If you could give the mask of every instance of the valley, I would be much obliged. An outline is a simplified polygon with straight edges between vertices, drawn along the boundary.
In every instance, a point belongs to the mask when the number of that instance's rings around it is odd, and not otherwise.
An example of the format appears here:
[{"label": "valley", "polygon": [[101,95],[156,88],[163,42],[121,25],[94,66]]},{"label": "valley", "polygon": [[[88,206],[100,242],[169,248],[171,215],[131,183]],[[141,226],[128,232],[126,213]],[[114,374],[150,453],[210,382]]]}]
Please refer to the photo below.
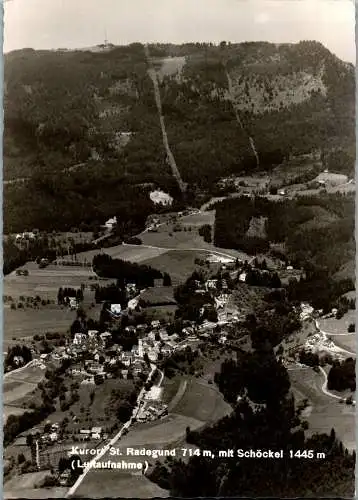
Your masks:
[{"label": "valley", "polygon": [[[345,65],[318,42],[275,45],[257,42],[245,44],[132,44],[107,51],[39,52],[27,50],[9,54],[5,60],[6,98],[4,216],[4,453],[5,471],[4,498],[53,496],[70,498],[129,497],[206,496],[210,494],[228,496],[241,485],[244,496],[258,493],[249,461],[240,461],[240,475],[233,461],[194,455],[200,449],[296,447],[324,450],[328,459],[322,467],[313,460],[311,468],[293,459],[283,480],[276,466],[257,461],[257,473],[273,494],[297,496],[297,477],[305,477],[308,492],[326,494],[332,468],[342,471],[338,493],[351,490],[354,458],[355,373],[351,370],[355,359],[354,207],[355,194],[352,117],[354,97],[353,67]],[[182,461],[149,458],[133,460],[126,451],[130,448],[190,449],[192,454]],[[96,462],[140,462],[145,470],[94,469]],[[74,444],[96,455],[85,468],[72,466]],[[114,135],[131,131],[125,146],[113,147]],[[115,460],[109,452],[112,445],[122,450]],[[12,168],[20,158],[26,158],[23,169]],[[81,164],[79,169],[63,168],[63,164]],[[337,69],[342,73],[339,82],[333,77]]]}]

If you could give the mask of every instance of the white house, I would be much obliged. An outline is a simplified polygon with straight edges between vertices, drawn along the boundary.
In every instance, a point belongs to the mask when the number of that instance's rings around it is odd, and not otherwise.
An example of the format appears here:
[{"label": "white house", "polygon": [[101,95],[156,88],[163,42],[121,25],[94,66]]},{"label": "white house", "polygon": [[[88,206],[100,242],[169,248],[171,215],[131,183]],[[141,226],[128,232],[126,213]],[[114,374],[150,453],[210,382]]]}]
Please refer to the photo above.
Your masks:
[{"label": "white house", "polygon": [[87,338],[86,334],[82,333],[75,333],[73,341],[74,346],[75,345],[80,345],[86,342]]},{"label": "white house", "polygon": [[110,309],[111,314],[116,317],[119,316],[120,316],[121,312],[122,309],[120,304],[111,304]]},{"label": "white house", "polygon": [[91,429],[92,439],[101,439],[102,429],[101,427],[94,427]]},{"label": "white house", "polygon": [[117,224],[117,219],[115,215],[114,217],[106,221],[105,226],[107,230],[112,231]]}]

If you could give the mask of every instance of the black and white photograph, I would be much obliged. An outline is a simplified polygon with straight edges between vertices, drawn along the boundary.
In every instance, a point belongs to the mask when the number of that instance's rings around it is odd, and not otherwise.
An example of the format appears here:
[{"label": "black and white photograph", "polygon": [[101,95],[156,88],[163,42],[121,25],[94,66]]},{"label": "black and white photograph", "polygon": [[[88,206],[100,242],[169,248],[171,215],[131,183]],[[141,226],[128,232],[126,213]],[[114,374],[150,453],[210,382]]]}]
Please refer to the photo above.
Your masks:
[{"label": "black and white photograph", "polygon": [[302,498],[355,498],[356,319],[355,260],[355,84],[355,3],[350,0],[3,0],[3,389],[3,499]]}]

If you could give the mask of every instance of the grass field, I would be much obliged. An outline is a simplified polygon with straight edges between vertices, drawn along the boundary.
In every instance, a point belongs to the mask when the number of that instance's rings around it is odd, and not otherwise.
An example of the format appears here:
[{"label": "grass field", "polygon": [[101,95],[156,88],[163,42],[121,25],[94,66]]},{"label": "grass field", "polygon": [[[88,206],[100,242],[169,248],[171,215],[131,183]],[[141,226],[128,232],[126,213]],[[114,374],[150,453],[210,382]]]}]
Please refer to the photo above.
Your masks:
[{"label": "grass field", "polygon": [[224,400],[221,393],[216,389],[214,385],[210,386],[204,382],[193,379],[194,380],[189,381],[183,396],[175,407],[171,410],[174,414],[178,414],[199,420],[203,422],[208,423],[218,420],[231,412],[231,407]]},{"label": "grass field", "polygon": [[[336,335],[337,336],[343,334],[348,334],[348,327],[351,323],[355,323],[356,316],[356,312],[353,310],[349,310],[343,317],[339,319],[332,318],[324,319],[320,319],[319,322],[321,329],[328,334],[332,334],[332,337]],[[334,341],[340,339],[333,338]]]},{"label": "grass field", "polygon": [[17,476],[11,479],[4,484],[4,489],[12,491],[16,490],[29,489],[33,488],[49,474],[49,470],[41,471],[33,473],[27,473],[20,476]]},{"label": "grass field", "polygon": [[76,492],[73,498],[141,498],[145,499],[152,498],[168,498],[169,492],[164,490],[140,473],[140,475],[132,475],[127,472],[123,472],[116,470],[94,470],[89,473]]},{"label": "grass field", "polygon": [[61,499],[65,498],[67,492],[67,488],[59,487],[53,488],[29,489],[24,488],[20,490],[16,490],[10,491],[4,490],[4,499],[18,499],[22,498],[39,500],[42,499],[46,500],[52,498],[56,498]]},{"label": "grass field", "polygon": [[174,291],[172,286],[165,286],[161,287],[151,287],[147,289],[142,293],[140,297],[140,301],[142,301],[148,306],[153,306],[157,304],[168,304],[172,305],[176,303],[174,296]]},{"label": "grass field", "polygon": [[4,344],[9,343],[11,339],[32,336],[36,334],[42,334],[48,332],[66,332],[70,327],[76,316],[76,312],[64,307],[54,306],[49,305],[41,309],[21,309],[13,310],[9,308],[4,308]]},{"label": "grass field", "polygon": [[143,263],[161,271],[169,273],[171,277],[173,285],[183,282],[189,277],[198,266],[195,263],[195,259],[198,258],[204,259],[206,256],[205,252],[199,252],[184,250],[176,251],[169,251],[161,256],[146,260]]},{"label": "grass field", "polygon": [[350,352],[355,353],[356,351],[356,335],[354,334],[349,334],[345,335],[331,335],[330,337],[339,348],[345,349]]},{"label": "grass field", "polygon": [[199,227],[205,224],[213,225],[215,221],[215,210],[210,210],[212,211],[203,211],[199,213],[184,216],[180,218],[180,222],[184,227],[187,226]]},{"label": "grass field", "polygon": [[30,411],[23,408],[18,407],[10,405],[6,405],[6,403],[4,403],[3,406],[3,420],[4,424],[5,424],[10,414],[11,415],[19,416],[21,415],[27,411]]},{"label": "grass field", "polygon": [[77,261],[82,262],[86,261],[88,262],[92,262],[94,256],[103,253],[110,255],[112,258],[116,258],[133,262],[137,262],[139,263],[146,259],[152,258],[162,254],[167,251],[164,249],[148,248],[140,245],[116,245],[116,246],[105,248],[101,251],[101,249],[78,253],[77,256]]},{"label": "grass field", "polygon": [[329,434],[332,428],[334,428],[338,437],[348,449],[355,449],[356,445],[355,440],[355,407],[339,403],[339,400],[330,397],[324,394],[321,389],[324,381],[322,374],[314,372],[313,369],[304,369],[290,370],[289,373],[293,391],[297,401],[308,398],[311,409],[305,418],[308,422],[309,428],[306,435],[311,435],[318,432]]},{"label": "grass field", "polygon": [[4,295],[11,296],[15,299],[21,296],[30,296],[34,297],[38,295],[42,298],[52,300],[57,299],[57,295],[59,287],[72,287],[79,288],[82,283],[86,284],[91,282],[88,278],[96,276],[90,268],[75,266],[61,266],[51,265],[41,270],[36,263],[30,262],[21,268],[29,271],[29,276],[17,276],[15,271],[4,277],[3,284],[4,282],[3,291]]},{"label": "grass field", "polygon": [[[3,397],[4,405],[16,404],[16,402],[23,398],[36,388],[37,384],[44,378],[45,371],[38,367],[29,365],[20,371],[12,373],[8,373],[3,380]],[[11,412],[9,406],[9,414]]]}]

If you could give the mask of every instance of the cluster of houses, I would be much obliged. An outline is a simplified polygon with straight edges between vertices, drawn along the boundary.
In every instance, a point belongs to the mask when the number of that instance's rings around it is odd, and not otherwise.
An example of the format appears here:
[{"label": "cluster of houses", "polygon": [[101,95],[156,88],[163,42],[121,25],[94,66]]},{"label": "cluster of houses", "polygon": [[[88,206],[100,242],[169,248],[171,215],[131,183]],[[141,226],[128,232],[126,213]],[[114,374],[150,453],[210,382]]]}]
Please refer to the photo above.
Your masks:
[{"label": "cluster of houses", "polygon": [[145,401],[141,406],[138,411],[136,418],[137,422],[144,422],[156,420],[165,416],[168,414],[168,407],[160,401],[153,400],[149,402]]},{"label": "cluster of houses", "polygon": [[25,241],[29,241],[34,240],[38,237],[39,233],[39,231],[38,229],[34,229],[31,231],[24,231],[26,232],[16,234],[15,239],[16,243],[21,243]]}]

